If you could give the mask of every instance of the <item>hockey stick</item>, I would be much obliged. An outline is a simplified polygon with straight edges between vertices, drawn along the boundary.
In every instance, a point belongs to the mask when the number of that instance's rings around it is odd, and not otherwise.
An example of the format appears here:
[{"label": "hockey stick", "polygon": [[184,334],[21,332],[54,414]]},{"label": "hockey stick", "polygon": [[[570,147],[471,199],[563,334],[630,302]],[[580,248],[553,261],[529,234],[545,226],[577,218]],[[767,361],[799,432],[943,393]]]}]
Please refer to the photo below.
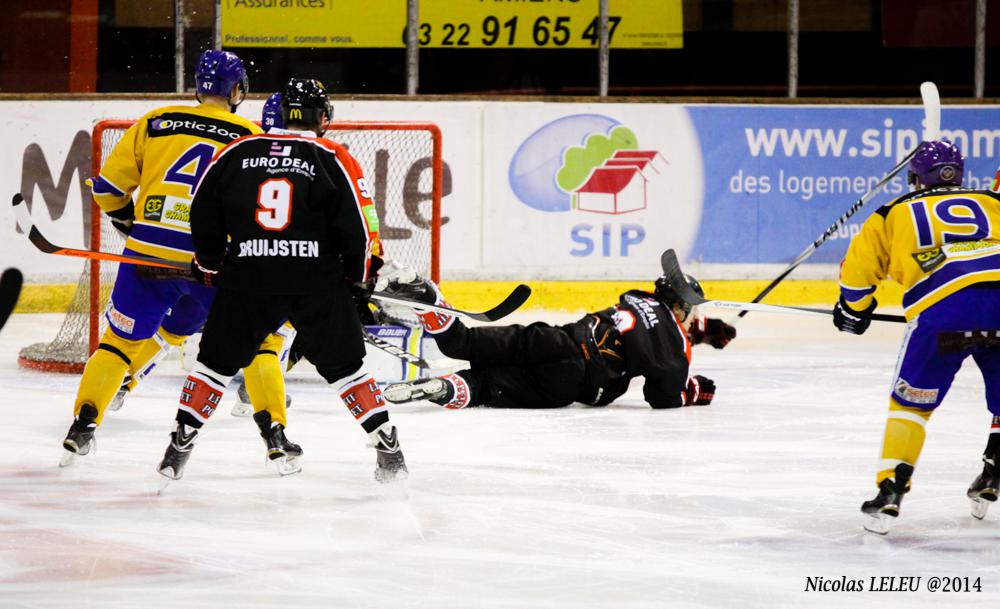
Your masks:
[{"label": "hockey stick", "polygon": [[524,284],[520,284],[500,303],[489,310],[479,313],[466,311],[445,306],[427,304],[411,299],[397,296],[377,291],[373,292],[370,297],[378,301],[403,305],[412,309],[430,311],[470,318],[476,320],[486,322],[496,321],[505,317],[519,308],[527,300],[531,293],[530,287]]},{"label": "hockey stick", "polygon": [[167,268],[187,269],[189,265],[186,263],[139,255],[130,255],[62,247],[54,244],[45,237],[34,224],[21,193],[15,193],[12,202],[17,222],[23,232],[27,234],[30,241],[36,248],[45,253],[90,259],[102,260],[130,264],[139,264]]},{"label": "hockey stick", "polygon": [[370,333],[366,328],[363,333],[364,341],[375,347],[397,358],[422,369],[426,369],[430,367],[428,363],[422,358],[386,341],[383,339]]},{"label": "hockey stick", "polygon": [[0,277],[0,329],[4,326],[15,307],[22,287],[23,277],[20,271],[15,268],[7,268]]},{"label": "hockey stick", "polygon": [[[803,315],[819,315],[832,316],[834,311],[823,309],[765,304],[752,302],[748,303],[735,301],[710,300],[700,295],[689,285],[682,272],[674,250],[668,249],[661,256],[661,264],[664,276],[671,287],[682,301],[693,306],[701,305],[727,309]],[[883,314],[871,314],[871,320],[899,323],[906,323],[905,317],[897,315]]]},{"label": "hockey stick", "polygon": [[[863,207],[893,178],[905,167],[915,155],[920,146],[918,146],[911,151],[881,180],[853,204],[850,208],[794,259],[790,265],[755,297],[751,302],[758,303],[792,272],[807,259],[857,212]],[[927,81],[921,84],[920,88],[925,118],[924,122],[923,141],[927,142],[937,138],[940,128],[941,107],[939,94],[935,83]],[[744,317],[751,309],[745,309],[739,313],[738,317]]]}]

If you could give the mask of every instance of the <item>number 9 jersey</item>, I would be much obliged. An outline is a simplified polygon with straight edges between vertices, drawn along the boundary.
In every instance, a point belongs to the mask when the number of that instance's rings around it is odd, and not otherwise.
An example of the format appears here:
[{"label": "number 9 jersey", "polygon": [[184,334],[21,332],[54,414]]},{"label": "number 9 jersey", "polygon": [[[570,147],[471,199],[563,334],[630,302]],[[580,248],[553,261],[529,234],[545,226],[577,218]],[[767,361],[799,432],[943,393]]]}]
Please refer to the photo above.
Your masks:
[{"label": "number 9 jersey", "polygon": [[867,219],[860,232],[852,241],[841,267],[840,288],[845,301],[855,310],[866,310],[878,284],[889,276],[904,287],[903,305],[906,318],[910,320],[929,307],[965,287],[979,283],[1000,281],[1000,195],[992,192],[952,187],[937,187],[908,194],[880,208]]},{"label": "number 9 jersey", "polygon": [[127,130],[102,167],[92,186],[94,199],[104,212],[118,217],[133,204],[132,193],[138,188],[139,193],[134,202],[134,224],[125,245],[125,251],[172,260],[187,262],[191,261],[193,249],[190,234],[190,209],[195,188],[214,155],[226,145],[242,136],[261,133],[261,129],[249,120],[213,106],[202,104],[198,106],[170,106],[157,109],[145,115]]}]

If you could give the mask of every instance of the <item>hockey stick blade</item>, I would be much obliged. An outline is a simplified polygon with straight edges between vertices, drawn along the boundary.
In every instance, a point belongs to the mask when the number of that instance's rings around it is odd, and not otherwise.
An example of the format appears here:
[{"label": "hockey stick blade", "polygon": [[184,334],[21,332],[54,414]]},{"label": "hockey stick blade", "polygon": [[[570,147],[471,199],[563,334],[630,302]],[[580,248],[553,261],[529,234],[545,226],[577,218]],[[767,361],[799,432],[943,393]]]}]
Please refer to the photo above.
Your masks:
[{"label": "hockey stick blade", "polygon": [[17,222],[23,232],[27,234],[30,242],[38,249],[44,253],[82,258],[94,260],[102,260],[130,264],[142,264],[166,268],[188,269],[189,265],[183,262],[173,261],[153,257],[137,255],[130,255],[62,247],[51,243],[34,225],[21,193],[15,193],[12,202]]},{"label": "hockey stick blade", "polygon": [[[675,253],[672,249],[668,249],[661,256],[661,265],[665,278],[681,300],[693,306],[700,305],[727,309],[803,315],[822,315],[829,316],[833,314],[832,310],[813,308],[763,304],[754,302],[749,303],[733,301],[709,300],[695,292],[687,282],[681,269]],[[901,323],[906,323],[905,317],[896,315],[875,314],[870,317],[874,320]]]},{"label": "hockey stick blade", "polygon": [[424,359],[417,355],[411,353],[379,337],[372,334],[365,329],[363,333],[365,342],[407,363],[422,369],[428,369],[430,366]]},{"label": "hockey stick blade", "polygon": [[931,141],[938,139],[940,133],[941,119],[941,105],[939,93],[935,83],[928,81],[921,84],[920,89],[925,118],[924,120],[923,139],[924,142]]},{"label": "hockey stick blade", "polygon": [[0,329],[4,326],[16,306],[21,290],[23,282],[23,277],[20,271],[15,268],[7,268],[0,277]]},{"label": "hockey stick blade", "polygon": [[673,249],[668,249],[661,254],[661,266],[664,278],[680,299],[687,304],[695,306],[708,302],[707,299],[698,294],[688,283],[680,266],[679,262]]},{"label": "hockey stick blade", "polygon": [[485,322],[492,322],[503,318],[516,310],[527,301],[531,293],[530,287],[524,284],[519,284],[501,303],[486,311],[479,313],[466,311],[445,306],[427,304],[411,299],[376,291],[371,294],[371,298],[383,302],[400,304],[416,310],[432,311],[464,317]]}]

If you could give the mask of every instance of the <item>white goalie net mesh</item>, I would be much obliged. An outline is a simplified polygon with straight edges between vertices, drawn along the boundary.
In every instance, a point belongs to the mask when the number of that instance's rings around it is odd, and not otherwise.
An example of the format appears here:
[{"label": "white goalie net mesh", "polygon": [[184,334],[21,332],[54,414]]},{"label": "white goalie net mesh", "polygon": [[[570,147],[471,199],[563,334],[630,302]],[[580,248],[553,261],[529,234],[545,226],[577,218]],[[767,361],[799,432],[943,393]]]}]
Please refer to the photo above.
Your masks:
[{"label": "white goalie net mesh", "polygon": [[[362,167],[378,212],[384,257],[409,265],[428,278],[436,276],[433,252],[437,245],[433,242],[434,138],[431,126],[402,128],[391,123],[338,124],[324,136],[346,146]],[[103,314],[114,284],[118,263],[100,261],[95,264],[86,263],[63,321],[53,341],[26,346],[19,352],[19,362],[23,367],[60,372],[80,372],[108,324]],[[99,157],[93,165],[99,167],[122,137],[130,122],[116,121],[95,128],[95,139],[99,138]],[[91,248],[107,252],[121,252],[125,239],[111,224],[106,215],[100,213],[94,229],[99,231],[99,237],[91,243]],[[91,282],[91,268],[98,266],[98,281]]]}]

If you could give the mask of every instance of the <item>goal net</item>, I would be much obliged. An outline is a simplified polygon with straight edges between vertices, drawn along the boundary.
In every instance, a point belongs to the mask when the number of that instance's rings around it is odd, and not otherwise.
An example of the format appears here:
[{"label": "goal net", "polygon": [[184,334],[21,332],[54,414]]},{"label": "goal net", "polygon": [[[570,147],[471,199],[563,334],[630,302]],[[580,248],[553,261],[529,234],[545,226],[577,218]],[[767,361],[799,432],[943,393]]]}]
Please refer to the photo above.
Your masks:
[{"label": "goal net", "polygon": [[[401,262],[438,281],[439,277],[440,203],[442,192],[441,133],[433,123],[360,121],[356,122],[336,122],[329,124],[325,137],[344,145],[359,162],[371,187],[379,219],[384,258]],[[52,341],[29,345],[20,351],[18,361],[22,367],[57,372],[81,372],[107,326],[103,313],[114,284],[118,263],[92,260],[87,262],[61,326]],[[133,121],[107,120],[96,123],[92,136],[92,173],[97,176],[101,166]],[[92,225],[90,248],[96,251],[121,252],[125,239],[92,201],[91,206]]]}]

